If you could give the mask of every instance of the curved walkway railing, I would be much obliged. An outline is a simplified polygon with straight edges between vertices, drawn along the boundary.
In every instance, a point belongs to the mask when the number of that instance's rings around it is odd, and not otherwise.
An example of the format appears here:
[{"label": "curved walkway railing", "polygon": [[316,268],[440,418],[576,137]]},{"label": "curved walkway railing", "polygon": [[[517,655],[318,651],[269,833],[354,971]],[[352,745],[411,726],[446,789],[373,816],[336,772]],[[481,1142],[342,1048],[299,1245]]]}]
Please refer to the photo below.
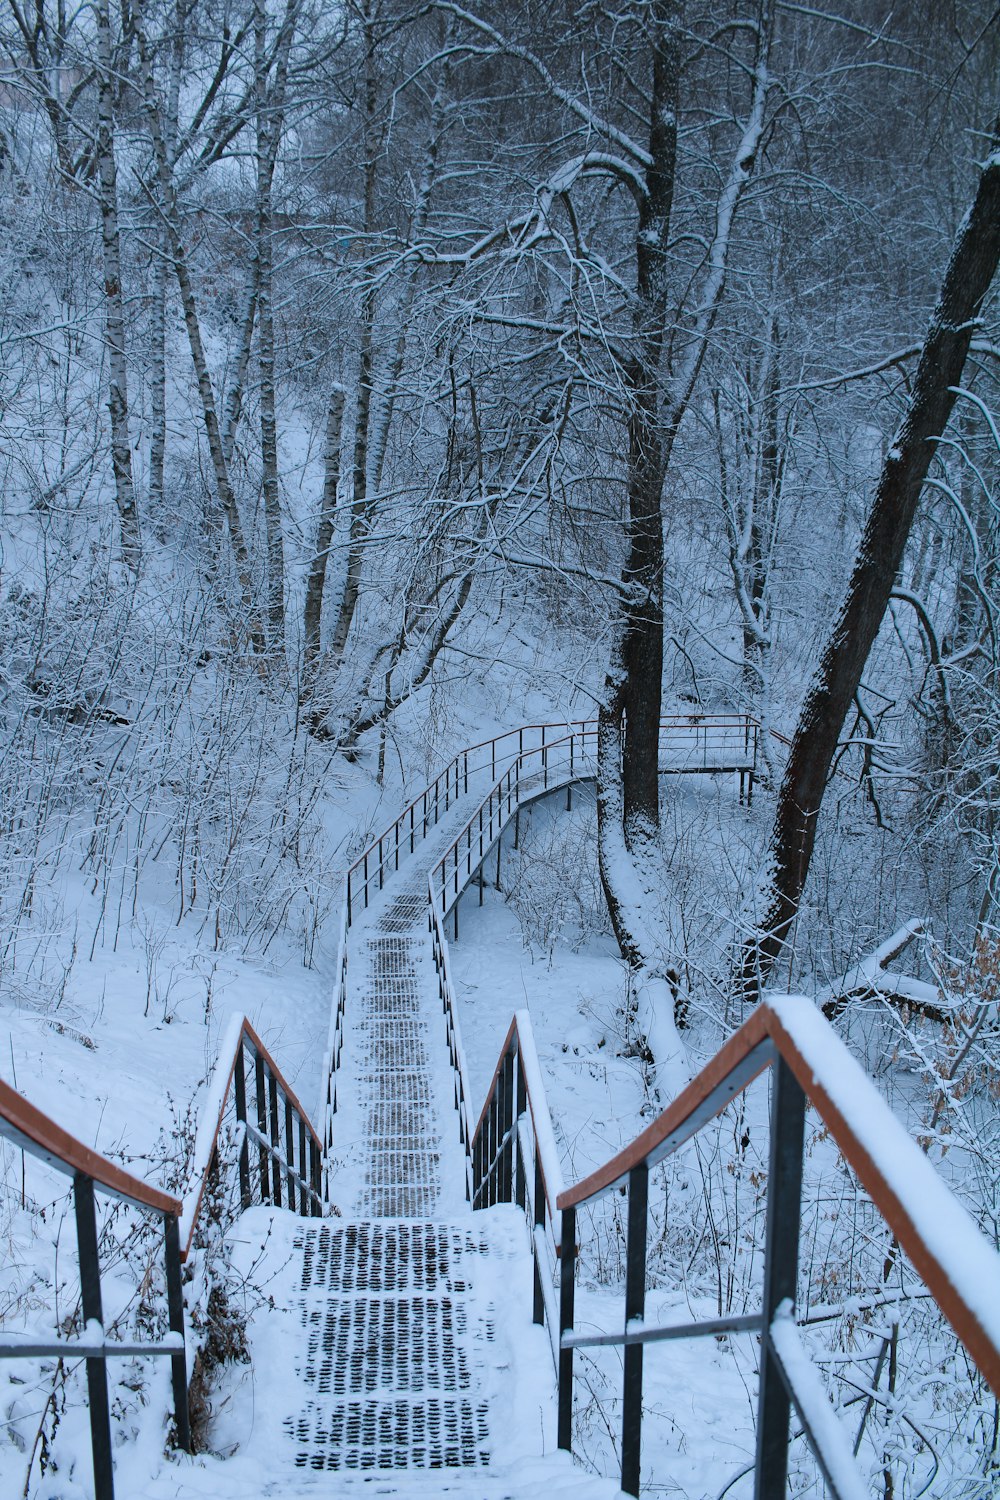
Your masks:
[{"label": "curved walkway railing", "polygon": [[[113,1500],[114,1489],[109,1400],[106,1366],[107,1358],[149,1355],[170,1357],[177,1443],[190,1451],[191,1437],[188,1403],[179,1224],[182,1208],[180,1200],[143,1182],[80,1142],[5,1083],[0,1082],[0,1135],[72,1179],[81,1286],[82,1338],[43,1340],[5,1335],[0,1342],[0,1358],[82,1358],[86,1360],[93,1464],[96,1500]],[[162,1342],[135,1343],[108,1339],[105,1334],[96,1204],[97,1193],[115,1197],[162,1218],[169,1334]]]},{"label": "curved walkway railing", "polygon": [[[399,867],[401,859],[412,853],[458,799],[477,789],[493,789],[504,771],[527,754],[536,755],[538,765],[543,767],[559,745],[584,752],[588,741],[596,748],[597,719],[522,726],[461,750],[423,791],[406,806],[398,818],[369,843],[347,871],[344,903],[348,929]],[[759,767],[762,726],[755,717],[745,714],[698,714],[665,716],[661,721],[661,751],[665,751],[662,768],[665,774],[736,772],[749,795]],[[771,737],[785,745],[789,742],[772,730]]]},{"label": "curved walkway railing", "polygon": [[[451,911],[458,937],[458,901],[519,809],[531,801],[596,774],[597,719],[522,726],[461,750],[385,830],[360,853],[346,873],[329,1035],[323,1067],[323,1090],[318,1114],[323,1147],[323,1193],[329,1198],[337,1093],[337,1074],[342,1048],[347,998],[348,936],[354,922],[457,801],[478,789],[482,796],[470,818],[435,863],[428,877],[428,926],[432,939],[440,995],[447,1022],[462,1140],[469,1152],[468,1085],[444,933],[444,919]],[[763,729],[758,720],[747,714],[668,715],[661,720],[661,768],[664,773],[736,773],[740,780],[740,799],[749,801],[758,770]]]},{"label": "curved walkway railing", "polygon": [[[572,1447],[573,1350],[600,1345],[623,1345],[622,1489],[638,1496],[642,1406],[642,1354],[647,1342],[737,1331],[756,1332],[761,1341],[754,1493],[758,1500],[775,1500],[786,1493],[790,1409],[793,1404],[834,1500],[858,1500],[866,1493],[848,1440],[800,1338],[794,1316],[797,1281],[805,1107],[811,1103],[986,1381],[1000,1396],[1000,1258],[884,1101],[819,1010],[808,1000],[784,997],[762,1003],[694,1081],[632,1144],[580,1183],[559,1192],[561,1255],[559,1326],[559,1445]],[[762,1311],[663,1327],[645,1324],[648,1170],[687,1142],[768,1067],[774,1069]],[[619,1187],[628,1193],[625,1305],[622,1332],[585,1335],[573,1330],[577,1210]],[[506,1165],[526,1112],[522,1096],[508,1078],[509,1035],[484,1116],[474,1138],[474,1160],[489,1162],[488,1191],[506,1201],[517,1201],[517,1177]]]}]

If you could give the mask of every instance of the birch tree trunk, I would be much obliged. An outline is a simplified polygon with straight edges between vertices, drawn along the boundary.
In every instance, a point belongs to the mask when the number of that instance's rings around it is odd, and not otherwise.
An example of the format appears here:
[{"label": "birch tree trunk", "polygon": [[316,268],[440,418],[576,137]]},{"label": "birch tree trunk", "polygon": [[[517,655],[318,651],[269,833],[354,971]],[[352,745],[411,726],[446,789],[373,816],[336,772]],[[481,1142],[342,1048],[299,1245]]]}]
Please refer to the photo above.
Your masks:
[{"label": "birch tree trunk", "polygon": [[907,409],[885,458],[843,603],[823,651],[817,673],[802,706],[779,795],[761,901],[762,915],[741,953],[737,981],[744,1000],[753,1001],[787,943],[806,882],[823,796],[838,741],[891,597],[928,469],[950,417],[977,319],[1000,260],[1000,123],[998,119],[973,202],[960,226],[921,352]]}]

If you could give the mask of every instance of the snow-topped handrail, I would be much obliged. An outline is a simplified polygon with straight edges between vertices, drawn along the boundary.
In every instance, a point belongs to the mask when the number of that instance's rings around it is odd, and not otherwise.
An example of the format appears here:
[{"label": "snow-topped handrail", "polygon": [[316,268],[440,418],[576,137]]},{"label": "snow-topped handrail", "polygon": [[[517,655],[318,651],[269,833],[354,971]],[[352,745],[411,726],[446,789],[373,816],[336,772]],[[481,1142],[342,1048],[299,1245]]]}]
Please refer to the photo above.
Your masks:
[{"label": "snow-topped handrail", "polygon": [[[104,1500],[114,1500],[113,1465],[106,1360],[141,1355],[169,1357],[176,1433],[180,1448],[192,1451],[179,1229],[182,1201],[136,1177],[80,1141],[12,1087],[0,1081],[0,1136],[71,1178],[77,1239],[83,1336],[75,1340],[6,1336],[0,1343],[0,1358],[48,1358],[81,1357],[86,1361],[95,1493]],[[169,1333],[165,1339],[130,1342],[106,1338],[101,1282],[101,1261],[95,1196],[99,1191],[161,1216]]]},{"label": "snow-topped handrail", "polygon": [[785,996],[766,999],[671,1105],[618,1155],[559,1195],[558,1208],[571,1211],[624,1183],[636,1166],[651,1166],[675,1150],[718,1113],[760,1073],[780,1059],[785,1062],[973,1360],[995,1393],[1000,1393],[1000,1257],[880,1095],[871,1081],[811,999]]},{"label": "snow-topped handrail", "polygon": [[0,1080],[0,1134],[16,1146],[41,1159],[61,1173],[72,1176],[78,1174],[91,1180],[106,1193],[160,1213],[179,1217],[182,1205],[177,1198],[144,1182],[80,1141],[9,1085]]},{"label": "snow-topped handrail", "polygon": [[[322,1143],[307,1114],[248,1019],[241,1014],[232,1017],[225,1033],[200,1116],[180,1221],[181,1255],[185,1261],[190,1253],[210,1174],[218,1160],[219,1141],[231,1095],[235,1093],[235,1115],[242,1134],[239,1144],[240,1207],[247,1208],[253,1200],[250,1140],[256,1145],[258,1197],[281,1207],[284,1178],[289,1207],[305,1215],[320,1215],[326,1211],[320,1184]],[[257,1122],[254,1126],[247,1114],[246,1053],[253,1066]]]}]

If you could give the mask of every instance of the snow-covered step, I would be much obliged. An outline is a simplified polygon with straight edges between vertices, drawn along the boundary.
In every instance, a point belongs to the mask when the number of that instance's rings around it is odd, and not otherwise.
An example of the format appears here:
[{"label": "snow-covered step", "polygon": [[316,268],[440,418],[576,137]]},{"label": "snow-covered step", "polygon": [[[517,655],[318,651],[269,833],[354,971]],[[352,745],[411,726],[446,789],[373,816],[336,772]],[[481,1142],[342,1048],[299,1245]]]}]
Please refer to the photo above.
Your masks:
[{"label": "snow-covered step", "polygon": [[[239,1469],[248,1461],[259,1464],[262,1480],[283,1476],[286,1483],[341,1482],[348,1477],[433,1473],[454,1483],[457,1470],[490,1481],[556,1451],[554,1384],[547,1336],[531,1322],[532,1265],[524,1213],[510,1205],[448,1220],[305,1221],[279,1209],[253,1209],[241,1218],[233,1248],[235,1267],[245,1283],[251,1365],[233,1369],[229,1388],[219,1399],[213,1439]],[[458,1493],[492,1495],[493,1489],[473,1486]]]}]

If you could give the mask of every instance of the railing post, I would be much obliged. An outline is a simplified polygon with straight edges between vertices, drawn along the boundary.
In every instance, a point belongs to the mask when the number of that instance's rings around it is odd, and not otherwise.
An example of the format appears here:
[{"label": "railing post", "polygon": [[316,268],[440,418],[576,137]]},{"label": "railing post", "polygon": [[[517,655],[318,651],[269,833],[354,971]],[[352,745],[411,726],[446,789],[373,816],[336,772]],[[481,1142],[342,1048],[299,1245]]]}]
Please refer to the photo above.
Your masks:
[{"label": "railing post", "polygon": [[277,1080],[273,1072],[268,1069],[268,1088],[270,1108],[270,1139],[272,1148],[271,1167],[272,1201],[275,1207],[282,1207],[281,1173],[279,1160],[280,1142],[280,1126],[278,1106]]},{"label": "railing post", "polygon": [[349,870],[346,881],[347,893],[347,926],[350,927],[352,920],[352,898],[351,873]]},{"label": "railing post", "polygon": [[294,1177],[294,1130],[293,1115],[291,1103],[286,1094],[284,1103],[285,1127],[286,1173],[288,1200],[288,1206],[291,1211],[295,1212],[296,1194],[296,1185]]},{"label": "railing post", "polygon": [[[535,1146],[535,1158],[533,1216],[535,1228],[544,1231],[546,1214],[544,1177],[536,1139]],[[545,1320],[545,1305],[539,1263],[539,1252],[535,1235],[533,1238],[534,1293],[533,1298],[533,1322],[538,1325],[543,1325]]]},{"label": "railing post", "polygon": [[411,802],[410,811],[410,852],[412,856],[415,849],[415,804]]},{"label": "railing post", "polygon": [[790,1399],[771,1348],[771,1325],[780,1302],[796,1298],[801,1205],[802,1158],[804,1133],[805,1095],[788,1065],[779,1056],[772,1071],[770,1162],[767,1190],[766,1234],[763,1282],[763,1298],[754,1500],[784,1500],[787,1484]]},{"label": "railing post", "polygon": [[[515,1164],[516,1168],[515,1187],[515,1199],[517,1206],[524,1210],[526,1206],[526,1175],[528,1164],[525,1160],[522,1151],[520,1129],[515,1128]],[[522,1062],[519,1052],[516,1061],[516,1093],[515,1126],[527,1112],[527,1092]]]},{"label": "railing post", "polygon": [[316,1142],[310,1138],[309,1147],[309,1153],[311,1170],[310,1175],[313,1191],[315,1195],[312,1200],[312,1216],[322,1216],[322,1206],[321,1202],[322,1190],[322,1167],[319,1150]]},{"label": "railing post", "polygon": [[[165,1214],[164,1218],[165,1264],[169,1329],[184,1336],[184,1313],[178,1221],[175,1215]],[[175,1422],[178,1446],[185,1452],[191,1452],[192,1447],[188,1398],[186,1354],[183,1345],[179,1351],[171,1356],[172,1389],[175,1409]]]},{"label": "railing post", "polygon": [[576,1211],[572,1208],[563,1210],[561,1222],[560,1291],[560,1349],[559,1354],[557,1444],[562,1449],[572,1451],[573,1379],[573,1349],[562,1347],[562,1336],[572,1331],[574,1322],[576,1243]]},{"label": "railing post", "polygon": [[[245,1125],[247,1120],[246,1103],[246,1085],[243,1040],[241,1035],[236,1055],[234,1077],[236,1119]],[[239,1176],[241,1209],[245,1210],[251,1205],[252,1199],[249,1164],[249,1138],[244,1127],[243,1136],[239,1150]]]},{"label": "railing post", "polygon": [[[648,1188],[648,1166],[643,1162],[630,1170],[628,1189],[628,1218],[626,1264],[625,1320],[627,1330],[633,1320],[643,1321],[645,1309],[645,1294]],[[643,1347],[640,1343],[624,1346],[622,1457],[621,1489],[626,1493],[639,1496],[641,1442]]]},{"label": "railing post", "polygon": [[299,1116],[299,1171],[302,1180],[300,1184],[300,1216],[306,1216],[310,1215],[310,1208],[309,1185],[310,1177],[307,1150],[307,1137],[305,1120]]},{"label": "railing post", "polygon": [[466,796],[468,793],[468,750],[466,749],[463,753],[463,763],[464,791]]},{"label": "railing post", "polygon": [[[95,1320],[103,1328],[103,1318],[94,1183],[91,1178],[75,1172],[73,1180],[74,1201],[81,1285],[82,1314],[85,1326]],[[113,1467],[106,1362],[102,1356],[86,1359],[93,1463],[96,1500],[114,1500]]]},{"label": "railing post", "polygon": [[504,1058],[501,1071],[501,1094],[498,1139],[501,1143],[498,1164],[498,1202],[509,1203],[512,1199],[513,1171],[513,1142],[511,1136],[514,1120],[514,1054],[509,1049]]},{"label": "railing post", "polygon": [[256,1102],[258,1129],[263,1140],[258,1147],[261,1202],[269,1201],[270,1189],[268,1161],[268,1155],[265,1144],[268,1134],[264,1065],[263,1058],[255,1048],[254,1059]]}]

